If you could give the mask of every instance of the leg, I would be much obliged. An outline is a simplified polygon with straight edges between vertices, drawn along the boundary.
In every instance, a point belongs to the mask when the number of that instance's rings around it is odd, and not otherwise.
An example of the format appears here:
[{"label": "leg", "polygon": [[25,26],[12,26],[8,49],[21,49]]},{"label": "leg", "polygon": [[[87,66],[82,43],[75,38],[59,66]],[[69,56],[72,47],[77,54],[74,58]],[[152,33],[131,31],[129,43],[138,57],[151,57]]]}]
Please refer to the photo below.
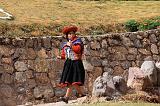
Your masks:
[{"label": "leg", "polygon": [[66,103],[68,103],[69,97],[71,95],[72,91],[72,86],[69,86],[67,89],[65,96],[66,97],[60,97],[60,100]]},{"label": "leg", "polygon": [[78,96],[81,97],[83,96],[82,90],[80,86],[76,84],[72,85],[74,86],[78,93]]},{"label": "leg", "polygon": [[69,97],[71,95],[72,91],[72,86],[69,86],[67,89],[65,97]]}]

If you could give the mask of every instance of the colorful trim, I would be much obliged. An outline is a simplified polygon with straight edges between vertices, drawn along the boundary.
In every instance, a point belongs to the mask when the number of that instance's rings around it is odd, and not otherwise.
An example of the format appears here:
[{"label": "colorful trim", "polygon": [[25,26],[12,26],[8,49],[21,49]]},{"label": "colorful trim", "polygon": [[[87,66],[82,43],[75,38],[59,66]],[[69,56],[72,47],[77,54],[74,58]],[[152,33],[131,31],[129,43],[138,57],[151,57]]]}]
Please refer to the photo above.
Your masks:
[{"label": "colorful trim", "polygon": [[60,83],[56,86],[61,87],[66,87],[70,85],[77,85],[82,86],[83,85],[82,82],[74,82],[72,83],[67,82],[63,83]]}]

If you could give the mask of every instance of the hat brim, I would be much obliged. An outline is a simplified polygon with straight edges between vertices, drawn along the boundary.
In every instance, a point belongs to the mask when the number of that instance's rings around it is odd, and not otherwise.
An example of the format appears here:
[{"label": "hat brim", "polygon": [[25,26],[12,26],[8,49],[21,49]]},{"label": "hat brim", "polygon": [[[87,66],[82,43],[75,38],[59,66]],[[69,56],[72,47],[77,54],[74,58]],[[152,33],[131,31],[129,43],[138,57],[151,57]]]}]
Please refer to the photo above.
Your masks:
[{"label": "hat brim", "polygon": [[73,31],[73,32],[77,32],[78,28],[75,26],[67,26],[69,27],[64,27],[62,31],[63,34],[66,34]]}]

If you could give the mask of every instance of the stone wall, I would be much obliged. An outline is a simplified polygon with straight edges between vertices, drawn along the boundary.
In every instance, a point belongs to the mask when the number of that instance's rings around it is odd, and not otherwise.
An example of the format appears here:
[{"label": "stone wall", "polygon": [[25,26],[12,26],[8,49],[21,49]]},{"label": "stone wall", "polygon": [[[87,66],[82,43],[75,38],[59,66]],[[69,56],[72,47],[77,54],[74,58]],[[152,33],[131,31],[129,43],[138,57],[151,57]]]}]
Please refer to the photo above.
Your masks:
[{"label": "stone wall", "polygon": [[[59,81],[60,77],[63,67],[64,60],[60,60],[55,58],[56,56],[60,54],[60,46],[64,39],[60,37],[45,37],[19,38],[9,38],[1,37],[0,40],[0,101],[1,105],[14,106],[17,104],[24,104],[29,101],[40,102],[53,102],[57,99],[55,98],[65,94],[64,89],[56,87]],[[81,37],[85,45],[83,60],[86,71],[86,80],[84,88],[86,92],[91,92],[92,88],[93,81],[104,72],[109,72],[113,75],[119,75],[127,79],[128,71],[129,67],[136,66],[140,67],[140,66],[144,60],[152,60],[156,61],[160,60],[160,29],[143,32],[123,33],[119,33],[109,34],[98,36],[91,36]]]}]

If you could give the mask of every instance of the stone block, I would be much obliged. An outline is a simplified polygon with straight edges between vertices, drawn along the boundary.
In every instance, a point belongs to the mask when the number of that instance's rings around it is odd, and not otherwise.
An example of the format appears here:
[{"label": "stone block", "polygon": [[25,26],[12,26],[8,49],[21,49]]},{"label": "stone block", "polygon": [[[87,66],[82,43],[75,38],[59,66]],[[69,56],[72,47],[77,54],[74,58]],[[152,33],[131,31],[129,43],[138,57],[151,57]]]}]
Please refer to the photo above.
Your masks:
[{"label": "stone block", "polygon": [[49,61],[46,59],[40,59],[38,57],[35,61],[35,71],[38,72],[48,72],[49,68]]}]

